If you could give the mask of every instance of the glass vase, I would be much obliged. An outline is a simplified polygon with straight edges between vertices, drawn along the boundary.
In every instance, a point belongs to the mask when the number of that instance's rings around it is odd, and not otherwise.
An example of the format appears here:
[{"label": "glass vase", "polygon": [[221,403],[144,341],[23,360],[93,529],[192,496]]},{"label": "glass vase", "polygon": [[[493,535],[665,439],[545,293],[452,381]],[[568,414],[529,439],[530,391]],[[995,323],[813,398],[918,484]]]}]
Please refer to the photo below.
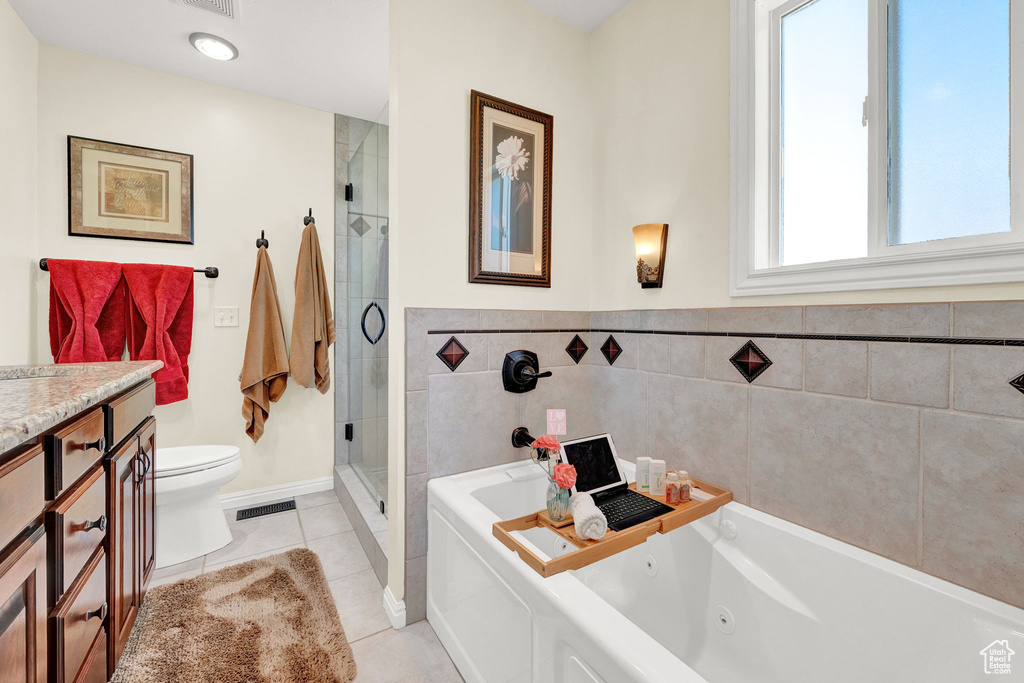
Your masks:
[{"label": "glass vase", "polygon": [[549,482],[547,494],[547,509],[551,520],[556,522],[564,520],[568,512],[569,506],[570,490],[559,487],[553,480]]}]

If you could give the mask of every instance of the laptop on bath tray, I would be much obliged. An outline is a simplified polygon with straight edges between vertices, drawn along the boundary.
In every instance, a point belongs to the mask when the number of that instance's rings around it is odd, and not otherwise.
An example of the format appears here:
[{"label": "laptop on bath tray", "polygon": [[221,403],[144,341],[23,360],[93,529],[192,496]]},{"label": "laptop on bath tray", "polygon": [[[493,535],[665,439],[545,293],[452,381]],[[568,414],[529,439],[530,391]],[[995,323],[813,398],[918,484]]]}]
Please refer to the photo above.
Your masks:
[{"label": "laptop on bath tray", "polygon": [[626,529],[672,511],[671,507],[628,488],[628,483],[618,464],[616,451],[610,435],[606,433],[563,442],[560,459],[575,467],[577,474],[576,484],[572,489],[572,493],[585,492],[590,494],[607,519],[609,529],[616,531]]}]

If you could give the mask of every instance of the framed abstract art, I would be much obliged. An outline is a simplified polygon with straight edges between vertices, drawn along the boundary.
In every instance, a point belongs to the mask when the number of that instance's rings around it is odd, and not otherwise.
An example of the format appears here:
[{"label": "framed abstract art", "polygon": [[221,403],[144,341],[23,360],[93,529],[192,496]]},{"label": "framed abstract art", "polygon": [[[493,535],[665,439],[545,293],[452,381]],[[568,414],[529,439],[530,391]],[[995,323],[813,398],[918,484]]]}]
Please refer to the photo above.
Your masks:
[{"label": "framed abstract art", "polygon": [[471,102],[470,217],[469,282],[539,287],[551,287],[551,205],[553,116],[472,90]]},{"label": "framed abstract art", "polygon": [[68,136],[69,230],[69,235],[194,244],[193,219],[193,155]]}]

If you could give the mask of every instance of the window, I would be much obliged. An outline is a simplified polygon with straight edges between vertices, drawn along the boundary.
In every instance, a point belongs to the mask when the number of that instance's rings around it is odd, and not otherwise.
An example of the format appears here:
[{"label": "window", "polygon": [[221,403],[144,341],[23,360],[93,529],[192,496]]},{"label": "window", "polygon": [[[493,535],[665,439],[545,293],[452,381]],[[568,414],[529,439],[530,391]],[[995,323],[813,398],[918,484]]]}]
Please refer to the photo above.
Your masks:
[{"label": "window", "polygon": [[1014,103],[1021,101],[1011,68],[1018,56],[1010,51],[1020,18],[1011,15],[1009,0],[733,0],[732,119],[732,296],[1024,280],[1024,210],[1015,205],[1021,173],[1016,173],[1012,146]]}]

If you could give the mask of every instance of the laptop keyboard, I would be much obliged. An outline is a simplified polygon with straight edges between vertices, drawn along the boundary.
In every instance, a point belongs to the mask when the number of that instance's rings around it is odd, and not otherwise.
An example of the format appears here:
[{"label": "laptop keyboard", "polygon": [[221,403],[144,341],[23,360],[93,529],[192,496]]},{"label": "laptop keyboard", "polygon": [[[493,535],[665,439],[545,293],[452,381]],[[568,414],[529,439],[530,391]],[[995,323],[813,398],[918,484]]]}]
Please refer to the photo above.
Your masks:
[{"label": "laptop keyboard", "polygon": [[651,498],[628,490],[623,495],[617,496],[607,501],[598,503],[598,507],[606,516],[609,528],[616,531],[633,526],[671,511],[672,508]]}]

